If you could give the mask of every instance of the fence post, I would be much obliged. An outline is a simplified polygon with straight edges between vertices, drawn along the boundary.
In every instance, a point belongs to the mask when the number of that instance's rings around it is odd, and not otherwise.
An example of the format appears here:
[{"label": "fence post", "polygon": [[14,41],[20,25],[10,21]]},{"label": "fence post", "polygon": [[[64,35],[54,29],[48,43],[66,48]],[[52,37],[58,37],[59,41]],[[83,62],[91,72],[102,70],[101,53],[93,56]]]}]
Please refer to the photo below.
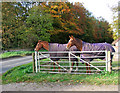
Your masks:
[{"label": "fence post", "polygon": [[112,65],[111,64],[111,56],[110,51],[108,51],[107,55],[108,61],[107,59],[108,63],[108,71],[111,72]]},{"label": "fence post", "polygon": [[32,53],[33,63],[33,74],[35,71],[35,53]]}]

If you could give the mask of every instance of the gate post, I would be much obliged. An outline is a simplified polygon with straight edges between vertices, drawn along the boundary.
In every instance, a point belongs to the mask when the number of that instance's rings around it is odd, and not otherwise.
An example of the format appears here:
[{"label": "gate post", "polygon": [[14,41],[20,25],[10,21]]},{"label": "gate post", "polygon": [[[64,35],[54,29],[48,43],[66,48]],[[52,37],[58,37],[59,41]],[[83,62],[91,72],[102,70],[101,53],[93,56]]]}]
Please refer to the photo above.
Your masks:
[{"label": "gate post", "polygon": [[37,51],[35,51],[35,62],[36,72],[36,74],[38,70],[37,65]]},{"label": "gate post", "polygon": [[108,51],[106,49],[105,54],[105,58],[106,56],[105,60],[106,58],[106,71],[108,71]]},{"label": "gate post", "polygon": [[33,63],[33,74],[35,71],[35,53],[32,53]]},{"label": "gate post", "polygon": [[71,61],[70,54],[70,50],[69,53],[69,61],[70,71],[70,73],[72,69],[71,68]]},{"label": "gate post", "polygon": [[109,50],[107,54],[108,54],[108,71],[111,72],[112,65],[111,64],[111,55]]},{"label": "gate post", "polygon": [[40,64],[39,57],[40,59],[39,55],[39,51],[37,55],[38,55],[37,58],[38,56],[38,61],[37,64],[38,62],[39,71],[40,73]]}]

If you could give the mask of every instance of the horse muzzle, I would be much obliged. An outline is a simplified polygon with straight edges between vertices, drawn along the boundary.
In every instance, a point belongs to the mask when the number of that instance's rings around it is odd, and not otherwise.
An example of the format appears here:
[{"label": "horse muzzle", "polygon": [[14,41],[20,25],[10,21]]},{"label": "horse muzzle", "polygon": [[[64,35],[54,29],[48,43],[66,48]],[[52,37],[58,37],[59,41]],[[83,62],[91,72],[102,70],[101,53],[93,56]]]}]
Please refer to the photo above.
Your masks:
[{"label": "horse muzzle", "polygon": [[34,51],[38,52],[37,48],[36,50],[35,48]]},{"label": "horse muzzle", "polygon": [[70,50],[69,49],[66,45],[66,50]]}]

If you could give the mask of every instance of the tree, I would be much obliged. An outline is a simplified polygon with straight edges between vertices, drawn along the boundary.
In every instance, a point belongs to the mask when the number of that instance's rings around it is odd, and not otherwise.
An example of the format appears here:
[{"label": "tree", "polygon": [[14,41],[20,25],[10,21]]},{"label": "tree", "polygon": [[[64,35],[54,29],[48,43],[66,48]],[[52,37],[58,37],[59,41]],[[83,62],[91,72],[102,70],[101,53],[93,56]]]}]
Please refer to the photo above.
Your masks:
[{"label": "tree", "polygon": [[94,18],[94,25],[93,23],[94,29],[94,34],[93,32],[94,36],[93,34],[94,38],[94,41],[97,42],[106,42],[110,43],[114,40],[113,39],[112,33],[113,35],[112,31],[113,32],[110,28],[109,23],[103,18],[101,17],[97,19]]},{"label": "tree", "polygon": [[[65,42],[68,41],[69,37],[69,34],[74,34],[83,35],[84,33],[84,28],[86,28],[85,22],[86,18],[86,14],[85,16],[86,11],[84,7],[83,7],[81,3],[76,3],[74,6],[72,3],[66,2],[54,2],[56,3],[50,2],[47,4],[45,2],[41,4],[43,5],[42,6],[46,9],[46,12],[51,14],[53,18],[53,24],[54,30],[52,34],[51,32],[51,42],[67,43]],[[62,41],[58,38],[63,38],[63,41]],[[54,36],[56,37],[54,40]]]},{"label": "tree", "polygon": [[3,20],[2,25],[3,35],[2,37],[3,47],[7,49],[8,48],[14,48],[18,47],[23,48],[28,48],[32,47],[33,48],[38,40],[43,40],[51,42],[63,43],[67,43],[69,39],[69,35],[73,35],[78,38],[82,39],[83,41],[90,42],[112,42],[112,29],[110,29],[109,24],[108,22],[101,18],[102,19],[97,19],[80,3],[73,3],[75,4],[68,2],[34,2],[30,0],[31,2],[6,3],[2,3],[2,12]]},{"label": "tree", "polygon": [[119,36],[120,38],[120,29],[119,31],[120,27],[119,24],[120,26],[120,21],[118,21],[118,16],[120,16],[120,12],[119,14],[120,10],[120,3],[119,1],[118,6],[116,6],[112,7],[113,15],[113,20],[112,24],[111,24],[114,31],[113,36],[114,40],[116,40]]},{"label": "tree", "polygon": [[113,31],[108,31],[109,27],[109,25],[107,21],[103,20],[103,17],[100,21],[100,19],[96,19],[82,4],[78,2],[74,4],[73,3],[65,2],[54,2],[56,3],[51,2],[47,3],[45,2],[40,5],[46,9],[45,12],[50,13],[52,15],[53,19],[53,24],[54,30],[52,34],[51,32],[51,42],[66,43],[66,40],[67,42],[69,38],[67,37],[71,34],[72,34],[79,38],[80,38],[85,41],[90,42],[107,42],[107,41],[111,42],[112,40],[111,32]]},{"label": "tree", "polygon": [[29,15],[26,20],[26,24],[25,28],[24,26],[19,29],[23,29],[22,33],[21,31],[19,35],[21,41],[23,39],[24,44],[27,44],[24,46],[29,47],[34,47],[37,41],[40,40],[46,41],[50,41],[50,33],[53,29],[52,24],[52,19],[51,15],[44,12],[44,8],[43,8],[40,6],[36,6],[32,7],[29,11]]},{"label": "tree", "polygon": [[2,45],[4,49],[7,49],[17,47],[17,31],[15,29],[21,26],[21,24],[22,26],[24,21],[22,20],[25,20],[25,16],[23,15],[25,15],[25,11],[26,11],[24,7],[22,7],[20,3],[7,2],[3,2],[2,5]]}]

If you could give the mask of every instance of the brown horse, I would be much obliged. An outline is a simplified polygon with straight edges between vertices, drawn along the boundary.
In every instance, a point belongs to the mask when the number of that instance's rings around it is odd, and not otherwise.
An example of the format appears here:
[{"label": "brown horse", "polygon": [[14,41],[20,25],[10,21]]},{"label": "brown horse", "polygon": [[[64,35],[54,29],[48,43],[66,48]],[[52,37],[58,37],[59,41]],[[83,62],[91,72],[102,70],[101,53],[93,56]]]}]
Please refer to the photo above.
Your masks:
[{"label": "brown horse", "polygon": [[[78,50],[83,51],[102,51],[106,50],[111,52],[111,53],[116,51],[114,49],[110,44],[106,43],[87,43],[81,40],[82,39],[74,38],[73,36],[69,36],[70,39],[66,47],[68,49],[73,46],[76,46]],[[83,58],[81,58],[85,61],[90,62],[94,59],[96,58],[85,58],[83,57],[94,56],[105,56],[105,53],[101,52],[97,52],[99,53],[84,54],[81,54]],[[86,72],[88,73],[88,66],[89,68],[89,73],[91,73],[89,64],[87,62],[86,65],[86,69],[87,71]],[[113,54],[112,56],[111,54],[111,64],[112,62]],[[99,59],[105,59],[100,57],[99,57]]]},{"label": "brown horse", "polygon": [[[66,48],[67,44],[63,44],[53,43],[49,43],[46,41],[44,41],[38,40],[38,42],[36,46],[35,51],[39,51],[42,47],[43,48],[49,51],[67,51]],[[69,55],[66,53],[50,53],[50,57],[56,57],[54,56],[58,57],[67,56]],[[78,49],[74,46],[69,49],[72,51],[78,51]],[[50,58],[54,61],[57,61],[61,58]],[[78,60],[77,58],[71,58],[71,61],[79,61]],[[72,67],[71,67],[69,72],[71,72],[73,68],[73,65],[76,63],[74,62],[72,63]],[[54,67],[55,70],[55,63],[53,63]],[[77,66],[76,69],[77,72],[78,68]],[[76,64],[78,67],[78,63],[78,62]],[[57,63],[58,65],[58,62]],[[59,68],[60,70],[60,67]]]}]

